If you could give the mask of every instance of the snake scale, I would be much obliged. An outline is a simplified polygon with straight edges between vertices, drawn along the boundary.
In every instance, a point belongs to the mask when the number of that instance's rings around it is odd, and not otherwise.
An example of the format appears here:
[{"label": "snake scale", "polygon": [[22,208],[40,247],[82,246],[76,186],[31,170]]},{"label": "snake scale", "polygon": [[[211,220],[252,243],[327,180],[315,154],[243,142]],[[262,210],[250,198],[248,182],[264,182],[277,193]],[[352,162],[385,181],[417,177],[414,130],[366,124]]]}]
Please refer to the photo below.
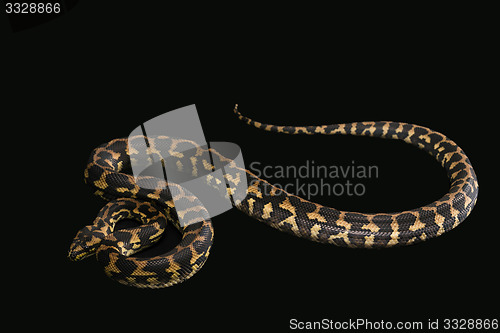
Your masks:
[{"label": "snake scale", "polygon": [[[94,254],[102,265],[107,276],[123,284],[144,288],[156,288],[167,287],[184,281],[194,275],[204,264],[209,254],[213,240],[213,223],[206,218],[183,227],[178,223],[178,214],[199,219],[199,213],[204,211],[203,203],[178,185],[165,186],[165,181],[152,177],[142,176],[142,181],[149,184],[148,189],[138,186],[133,176],[127,173],[137,152],[129,149],[128,140],[144,141],[144,136],[126,139],[116,139],[93,150],[84,174],[86,183],[91,186],[96,194],[110,201],[101,211],[93,224],[80,230],[70,246],[69,259],[79,260]],[[355,248],[383,248],[414,244],[440,235],[454,228],[470,214],[476,202],[478,194],[478,181],[470,161],[458,145],[442,134],[418,125],[390,121],[372,122],[362,122],[317,126],[279,126],[260,123],[242,115],[236,105],[234,112],[238,118],[247,124],[266,131],[289,134],[324,135],[355,135],[400,140],[424,150],[433,156],[446,171],[450,182],[450,189],[442,198],[425,206],[403,212],[370,214],[342,211],[314,203],[284,191],[246,170],[229,163],[230,174],[225,175],[228,186],[228,196],[241,177],[246,177],[248,185],[245,199],[233,201],[235,207],[250,216],[278,230],[317,242]],[[173,223],[182,234],[182,240],[175,248],[165,254],[150,258],[130,256],[159,240],[168,222]],[[196,152],[193,156],[185,156],[182,165],[192,172],[198,168],[213,169],[210,161],[200,160],[202,148],[187,140],[159,136],[155,138],[149,138],[148,146],[143,148],[154,154],[156,144],[169,145],[174,152],[179,143],[192,144]],[[114,231],[116,223],[123,218],[132,218],[143,224],[135,228]],[[187,201],[191,208],[176,212],[172,199]],[[214,159],[229,161],[215,151],[209,149]]]}]

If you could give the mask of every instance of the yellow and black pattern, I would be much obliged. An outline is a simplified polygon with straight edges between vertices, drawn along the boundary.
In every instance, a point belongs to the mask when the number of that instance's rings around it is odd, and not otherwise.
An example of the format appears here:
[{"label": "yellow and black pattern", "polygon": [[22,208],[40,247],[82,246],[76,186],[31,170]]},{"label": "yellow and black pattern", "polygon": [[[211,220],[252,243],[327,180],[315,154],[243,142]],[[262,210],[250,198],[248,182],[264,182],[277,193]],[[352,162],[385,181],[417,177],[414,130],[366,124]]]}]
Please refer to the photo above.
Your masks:
[{"label": "yellow and black pattern", "polygon": [[[73,261],[77,261],[96,254],[105,239],[116,241],[115,249],[125,256],[129,256],[152,245],[159,240],[165,230],[167,222],[166,216],[151,203],[128,198],[121,198],[110,202],[101,209],[93,224],[82,229],[78,232],[70,247],[69,258]],[[134,219],[148,226],[115,231],[116,224],[123,219]]]},{"label": "yellow and black pattern", "polygon": [[294,126],[279,126],[260,123],[242,115],[236,106],[234,112],[240,119],[248,124],[267,131],[289,134],[300,134],[313,135],[317,134],[330,135],[338,134],[376,137],[401,140],[426,151],[434,157],[446,170],[451,183],[449,192],[440,199],[425,206],[407,211],[389,214],[370,214],[342,211],[316,204],[281,190],[247,171],[248,183],[253,185],[249,187],[248,196],[236,207],[247,214],[279,230],[318,242],[335,244],[339,246],[365,248],[378,248],[413,244],[431,238],[436,237],[454,228],[468,216],[476,203],[478,192],[478,181],[469,159],[458,145],[442,134],[421,126],[397,122],[361,122],[331,125],[298,127]]},{"label": "yellow and black pattern", "polygon": [[[129,150],[128,139],[116,139],[97,148],[93,151],[84,173],[86,183],[94,189],[96,195],[110,201],[101,211],[91,226],[86,227],[79,231],[70,247],[69,256],[70,260],[81,260],[95,253],[98,260],[102,265],[107,276],[123,284],[143,288],[159,288],[171,286],[184,281],[192,276],[203,266],[209,254],[213,240],[213,229],[211,221],[207,219],[200,222],[188,223],[192,221],[198,221],[205,208],[197,198],[185,192],[183,188],[175,184],[166,185],[165,181],[154,177],[142,176],[139,183],[149,185],[145,187],[139,187],[134,177],[125,172],[133,162],[137,152]],[[129,256],[159,241],[168,220],[183,234],[181,241],[174,249],[163,255],[151,258],[138,258]],[[132,218],[144,224],[136,228],[114,231],[115,224],[123,218]],[[189,202],[191,207],[183,211],[175,211],[173,198]],[[147,142],[154,148],[154,139],[141,137],[134,137],[139,144]],[[181,213],[187,226],[181,227],[177,217]],[[166,137],[160,137],[156,140],[171,140]]]},{"label": "yellow and black pattern", "polygon": [[[192,276],[203,266],[209,254],[213,239],[213,226],[207,217],[200,222],[200,216],[209,216],[204,207],[198,199],[178,185],[170,184],[167,188],[165,180],[142,175],[138,180],[126,172],[133,163],[139,163],[138,151],[142,149],[152,156],[159,153],[159,147],[169,147],[169,155],[179,158],[175,163],[180,171],[205,177],[207,186],[218,187],[210,173],[215,169],[214,165],[224,165],[227,193],[222,194],[232,201],[235,207],[250,216],[279,230],[314,241],[348,247],[369,248],[380,248],[413,244],[438,236],[454,228],[470,214],[477,200],[478,186],[476,175],[469,160],[462,149],[444,135],[427,128],[416,125],[397,122],[363,122],[318,126],[279,126],[259,123],[242,115],[236,106],[234,111],[241,121],[267,131],[290,134],[357,135],[401,140],[429,152],[445,168],[451,183],[449,192],[440,199],[425,206],[404,212],[372,214],[342,211],[320,205],[283,191],[245,169],[240,168],[230,160],[212,149],[200,147],[191,141],[163,136],[148,138],[139,136],[128,139],[116,139],[95,149],[92,153],[84,174],[86,183],[94,189],[96,195],[110,201],[101,211],[92,225],[84,228],[76,236],[70,248],[69,259],[78,260],[95,254],[109,277],[129,286],[155,288],[167,287],[184,281]],[[162,235],[167,221],[174,224],[183,235],[180,244],[167,254],[151,258],[139,258],[129,256],[156,242]],[[116,223],[123,218],[137,219],[142,225],[136,228],[114,231]],[[233,197],[244,176],[247,182],[246,196],[242,199]],[[187,203],[185,211],[175,211],[174,199]],[[175,151],[178,146],[193,146],[189,153]],[[180,226],[177,216],[182,216],[184,221],[194,221],[184,227]],[[205,160],[211,154],[213,161]]]}]

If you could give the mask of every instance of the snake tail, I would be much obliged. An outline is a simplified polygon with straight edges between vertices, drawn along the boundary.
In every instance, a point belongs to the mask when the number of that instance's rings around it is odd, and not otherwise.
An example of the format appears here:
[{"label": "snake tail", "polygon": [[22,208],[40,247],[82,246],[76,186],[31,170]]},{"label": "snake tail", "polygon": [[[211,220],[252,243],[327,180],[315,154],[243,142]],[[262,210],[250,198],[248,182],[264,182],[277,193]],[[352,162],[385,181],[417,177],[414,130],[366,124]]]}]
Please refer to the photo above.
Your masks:
[{"label": "snake tail", "polygon": [[376,213],[372,214],[344,211],[314,203],[277,188],[268,182],[247,171],[248,183],[253,185],[249,188],[247,197],[236,207],[252,217],[276,229],[304,238],[323,243],[327,243],[345,247],[366,248],[381,248],[414,244],[440,235],[458,226],[471,212],[477,200],[478,192],[478,180],[469,159],[461,148],[454,142],[442,134],[422,126],[400,122],[384,121],[373,121],[315,126],[280,126],[262,123],[251,119],[243,115],[236,104],[234,112],[239,119],[247,124],[266,131],[295,135],[348,135],[365,136],[399,140],[424,150],[434,157],[446,171],[450,182],[449,191],[438,200],[427,205],[410,210],[393,213]]}]

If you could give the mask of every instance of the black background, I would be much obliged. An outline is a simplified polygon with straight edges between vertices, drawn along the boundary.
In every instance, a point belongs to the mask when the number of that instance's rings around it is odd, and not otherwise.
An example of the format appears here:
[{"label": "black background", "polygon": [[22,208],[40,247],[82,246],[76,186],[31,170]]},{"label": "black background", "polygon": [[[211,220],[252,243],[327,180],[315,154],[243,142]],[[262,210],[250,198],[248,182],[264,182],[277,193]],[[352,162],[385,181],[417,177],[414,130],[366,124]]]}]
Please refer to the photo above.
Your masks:
[{"label": "black background", "polygon": [[[493,92],[487,81],[491,75],[487,62],[489,44],[468,29],[470,24],[461,20],[453,31],[436,19],[433,31],[410,28],[403,33],[380,22],[381,33],[361,29],[335,30],[326,18],[312,26],[313,32],[326,32],[326,37],[300,36],[290,20],[287,29],[265,34],[271,40],[260,43],[252,30],[234,33],[235,16],[230,15],[202,22],[188,12],[156,11],[123,4],[119,7],[77,2],[71,10],[56,19],[28,29],[3,24],[5,35],[4,67],[7,73],[3,99],[12,119],[4,123],[17,132],[9,138],[12,161],[26,161],[8,175],[21,181],[13,201],[21,206],[15,219],[29,236],[13,248],[18,250],[13,258],[24,273],[15,274],[11,284],[30,291],[14,301],[14,310],[43,314],[43,324],[53,325],[63,319],[74,321],[75,327],[112,327],[201,330],[238,328],[287,330],[290,318],[308,321],[329,318],[338,321],[360,318],[381,321],[423,320],[438,318],[495,318],[499,308],[490,305],[499,297],[495,221],[489,201],[495,186],[486,171],[496,153],[494,133],[486,129],[494,114],[487,98]],[[312,200],[340,209],[367,212],[404,210],[427,204],[445,194],[449,186],[444,171],[428,154],[399,142],[356,137],[290,136],[269,133],[246,126],[231,113],[235,103],[239,103],[241,112],[258,121],[282,125],[307,125],[369,120],[392,120],[420,124],[446,134],[466,151],[479,177],[480,189],[478,204],[464,224],[438,238],[414,246],[383,250],[356,250],[318,244],[275,231],[234,209],[213,219],[216,237],[209,259],[201,271],[183,284],[162,290],[141,290],[123,286],[107,278],[94,259],[72,264],[65,256],[75,232],[92,221],[105,202],[93,195],[83,181],[83,170],[92,148],[115,138],[126,136],[140,124],[169,110],[196,103],[207,141],[228,141],[240,144],[247,167],[254,160],[266,165],[301,165],[312,159],[317,165],[344,164],[378,165],[380,176],[367,182],[367,194],[362,197],[317,197]]]}]

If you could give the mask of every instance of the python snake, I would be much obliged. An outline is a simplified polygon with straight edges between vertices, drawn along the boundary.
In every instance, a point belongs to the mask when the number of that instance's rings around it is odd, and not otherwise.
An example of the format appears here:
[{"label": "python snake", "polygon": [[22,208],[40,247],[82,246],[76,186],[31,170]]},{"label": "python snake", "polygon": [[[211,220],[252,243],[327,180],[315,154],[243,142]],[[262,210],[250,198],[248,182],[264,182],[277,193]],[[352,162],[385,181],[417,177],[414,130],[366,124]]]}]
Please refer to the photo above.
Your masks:
[{"label": "python snake", "polygon": [[[137,152],[129,148],[127,139],[116,139],[97,148],[93,151],[84,173],[86,183],[91,186],[96,194],[110,201],[101,211],[93,224],[80,230],[70,247],[69,258],[77,261],[95,253],[107,276],[123,284],[144,288],[156,288],[167,287],[184,281],[194,275],[204,264],[209,254],[213,240],[213,225],[207,217],[200,222],[199,213],[204,211],[203,203],[180,186],[173,184],[165,185],[165,181],[153,177],[143,176],[141,180],[149,184],[148,189],[138,186],[134,177],[125,172],[133,162]],[[338,246],[362,248],[383,248],[414,244],[440,235],[454,228],[468,216],[476,203],[478,192],[478,181],[469,159],[458,145],[442,134],[418,125],[390,121],[374,122],[362,122],[317,126],[279,126],[260,123],[242,115],[236,105],[234,112],[240,120],[263,130],[288,134],[356,135],[401,140],[428,152],[444,167],[451,182],[449,192],[440,199],[425,206],[403,212],[369,214],[341,211],[308,201],[276,187],[247,170],[230,163],[227,169],[232,170],[225,176],[230,196],[242,176],[246,177],[248,186],[245,199],[232,201],[236,208],[254,218],[276,229],[317,242],[333,244]],[[139,258],[130,255],[160,240],[167,222],[173,223],[182,234],[182,240],[177,246],[166,254],[150,258]],[[188,140],[159,136],[155,138],[147,138],[148,146],[142,147],[153,154],[157,144],[169,145],[172,151],[181,143],[193,145],[196,154],[184,158],[182,165],[190,165],[189,171],[199,168],[213,170],[213,164],[200,158],[203,148]],[[137,219],[143,225],[135,228],[115,231],[116,222],[125,218]],[[184,211],[175,211],[173,198],[189,202],[191,208]],[[193,214],[193,223],[181,228],[177,217],[179,213],[184,217]],[[228,162],[224,156],[209,148],[213,158]],[[144,142],[146,138],[138,136],[129,139]]]}]

